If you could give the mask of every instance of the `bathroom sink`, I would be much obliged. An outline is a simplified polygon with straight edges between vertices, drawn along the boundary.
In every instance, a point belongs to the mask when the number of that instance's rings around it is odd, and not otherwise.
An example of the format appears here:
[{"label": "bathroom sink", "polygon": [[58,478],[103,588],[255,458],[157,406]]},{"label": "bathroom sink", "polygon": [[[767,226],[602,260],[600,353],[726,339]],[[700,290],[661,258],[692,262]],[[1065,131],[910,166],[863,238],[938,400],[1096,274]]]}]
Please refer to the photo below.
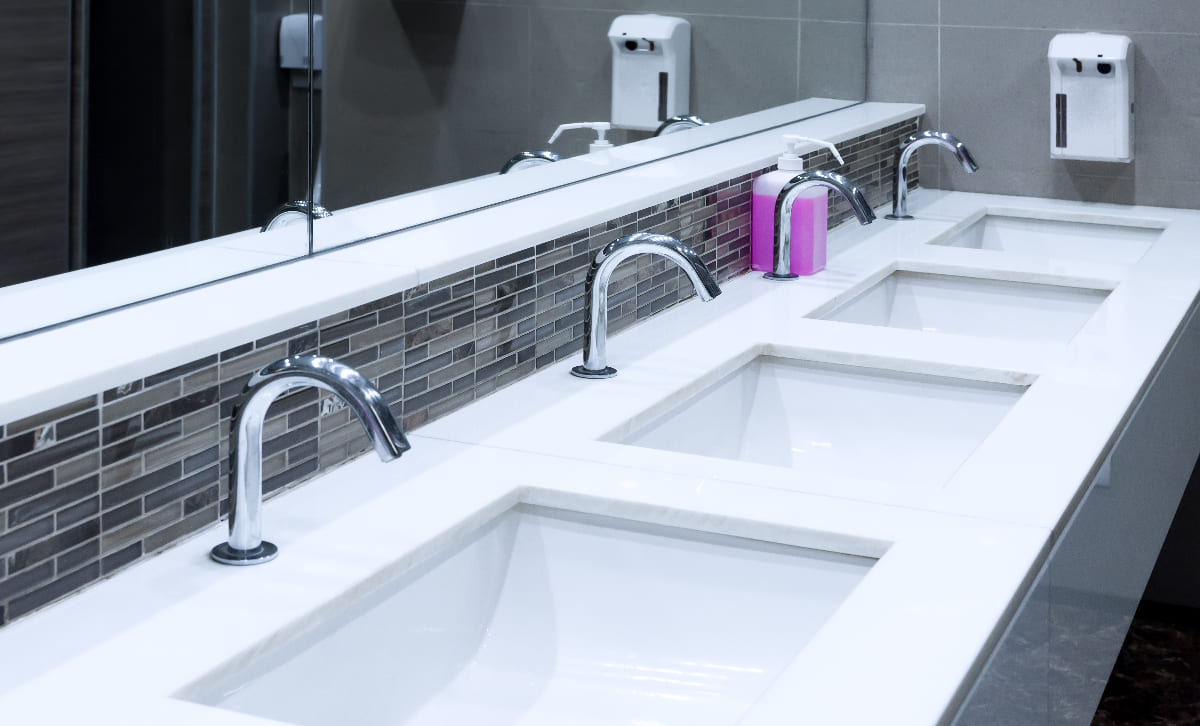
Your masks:
[{"label": "bathroom sink", "polygon": [[1091,317],[1111,291],[1055,285],[1001,281],[950,275],[896,271],[843,304],[817,317],[833,321],[1010,339],[1067,342]]},{"label": "bathroom sink", "polygon": [[988,213],[961,230],[930,244],[982,250],[1003,251],[1037,255],[1051,258],[1087,260],[1120,264],[1132,264],[1138,261],[1163,232],[1162,226],[1150,221],[1126,225],[1094,221],[1067,221],[1032,218],[1016,214]]},{"label": "bathroom sink", "polygon": [[208,677],[181,696],[189,700],[288,723],[308,725],[509,726],[644,724],[732,726],[778,676],[875,563],[871,559],[521,505],[496,518],[429,561],[351,603],[318,615],[307,631],[280,645],[267,644],[243,667]]},{"label": "bathroom sink", "polygon": [[797,469],[803,472],[887,481],[897,485],[941,485],[997,425],[1024,392],[1025,387],[841,365],[829,365],[761,355],[707,387],[703,392],[619,441],[626,444]]}]

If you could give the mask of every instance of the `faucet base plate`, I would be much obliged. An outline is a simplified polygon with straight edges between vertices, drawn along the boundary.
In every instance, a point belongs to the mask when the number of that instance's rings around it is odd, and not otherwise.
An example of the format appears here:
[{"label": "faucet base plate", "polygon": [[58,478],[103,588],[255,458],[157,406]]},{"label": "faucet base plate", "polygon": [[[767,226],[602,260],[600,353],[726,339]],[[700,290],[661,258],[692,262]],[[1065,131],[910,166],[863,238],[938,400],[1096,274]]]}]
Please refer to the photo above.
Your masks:
[{"label": "faucet base plate", "polygon": [[571,374],[581,378],[590,379],[601,379],[612,378],[617,374],[617,370],[611,367],[606,367],[599,370],[588,369],[581,365],[571,368]]},{"label": "faucet base plate", "polygon": [[209,556],[216,562],[227,565],[244,566],[264,563],[274,559],[278,553],[277,546],[264,540],[259,546],[251,549],[239,549],[231,547],[227,542],[213,547]]},{"label": "faucet base plate", "polygon": [[791,281],[799,278],[799,275],[793,274],[779,275],[773,272],[763,273],[763,279],[775,281]]},{"label": "faucet base plate", "polygon": [[897,215],[888,213],[890,214],[885,215],[885,219],[898,221],[911,220],[915,218],[911,215]]}]

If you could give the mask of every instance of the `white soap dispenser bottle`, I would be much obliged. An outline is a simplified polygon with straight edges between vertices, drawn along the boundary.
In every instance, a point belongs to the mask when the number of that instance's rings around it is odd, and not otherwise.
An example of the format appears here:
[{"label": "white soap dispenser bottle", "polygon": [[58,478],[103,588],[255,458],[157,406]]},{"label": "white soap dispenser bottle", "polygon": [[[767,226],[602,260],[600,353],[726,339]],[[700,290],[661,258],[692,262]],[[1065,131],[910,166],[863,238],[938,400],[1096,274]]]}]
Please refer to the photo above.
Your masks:
[{"label": "white soap dispenser bottle", "polygon": [[567,130],[580,129],[591,129],[597,132],[598,138],[589,145],[589,153],[593,153],[613,148],[613,144],[606,139],[606,134],[611,128],[610,122],[582,122],[580,123],[570,123],[560,125],[549,139],[547,143],[553,144],[561,134]]},{"label": "white soap dispenser bottle", "polygon": [[[777,200],[784,186],[805,168],[798,147],[805,142],[817,143],[829,149],[840,165],[845,163],[834,144],[824,140],[794,135],[783,135],[788,148],[778,159],[778,170],[760,175],[753,184],[751,240],[751,268],[758,271],[769,272],[774,271],[774,243]],[[826,261],[826,242],[828,218],[828,188],[816,187],[802,193],[794,202],[791,220],[791,259],[790,270],[793,275],[808,276],[824,270]]]}]

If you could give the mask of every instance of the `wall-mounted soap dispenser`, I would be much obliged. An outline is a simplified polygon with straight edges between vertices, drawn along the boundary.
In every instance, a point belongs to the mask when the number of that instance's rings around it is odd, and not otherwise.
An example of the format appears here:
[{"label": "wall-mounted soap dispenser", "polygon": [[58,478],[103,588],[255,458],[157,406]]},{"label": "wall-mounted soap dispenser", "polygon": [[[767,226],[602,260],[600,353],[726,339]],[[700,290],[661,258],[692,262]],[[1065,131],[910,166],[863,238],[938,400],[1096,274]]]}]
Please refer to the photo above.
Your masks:
[{"label": "wall-mounted soap dispenser", "polygon": [[614,127],[638,130],[654,131],[669,117],[688,114],[690,75],[690,24],[684,19],[653,14],[618,16],[612,23],[608,35],[613,52],[612,103],[612,123]]},{"label": "wall-mounted soap dispenser", "polygon": [[1134,58],[1131,40],[1127,36],[1093,33],[1057,34],[1050,43],[1048,55],[1051,80],[1051,156],[1055,158],[1099,161],[1130,162],[1133,157],[1133,128],[1134,96],[1132,83]]}]

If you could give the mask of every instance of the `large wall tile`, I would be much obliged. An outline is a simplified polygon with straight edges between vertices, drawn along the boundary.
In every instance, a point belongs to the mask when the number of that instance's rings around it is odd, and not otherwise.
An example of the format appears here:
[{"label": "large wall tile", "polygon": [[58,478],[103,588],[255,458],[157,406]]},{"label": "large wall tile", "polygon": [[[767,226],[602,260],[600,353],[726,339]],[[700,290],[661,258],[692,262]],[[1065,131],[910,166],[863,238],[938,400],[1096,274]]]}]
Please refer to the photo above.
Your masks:
[{"label": "large wall tile", "polygon": [[939,23],[939,0],[868,0],[868,18],[870,23],[891,23],[935,25]]},{"label": "large wall tile", "polygon": [[947,25],[956,25],[1108,32],[1152,31],[1200,33],[1200,16],[1194,0],[1154,0],[1150,2],[1126,2],[1115,0],[1057,0],[1051,3],[1040,0],[1006,0],[1000,3],[993,0],[955,0],[942,3],[941,22]]},{"label": "large wall tile", "polygon": [[1200,169],[1191,150],[1200,148],[1200,42],[1200,36],[1161,34],[1134,34],[1135,52],[1135,162],[1139,178],[1145,176],[1159,179],[1200,181]]},{"label": "large wall tile", "polygon": [[610,11],[621,13],[702,14],[745,17],[795,19],[799,18],[799,6],[797,0],[761,0],[733,5],[726,0],[656,0],[648,3],[643,0],[502,0],[507,4],[555,8],[588,9]]},{"label": "large wall tile", "polygon": [[[939,109],[939,28],[935,26],[871,23],[869,27],[868,50],[867,97],[877,101],[924,103],[926,111],[922,124],[924,128],[941,129]],[[918,159],[923,185],[931,187],[939,187],[940,168],[935,149],[918,150]]]},{"label": "large wall tile", "polygon": [[[1022,31],[972,28],[942,28],[942,54],[940,123],[943,129],[959,137],[972,151],[982,168],[972,181],[979,184],[989,170],[1019,171],[1025,174],[1047,176],[1054,168],[1049,155],[1048,73],[1044,56],[1050,34],[1045,31]],[[961,173],[943,175],[940,181],[949,188],[960,188],[966,175]],[[956,163],[950,154],[942,154],[940,165],[944,172]],[[955,58],[953,63],[944,62],[946,58]]]},{"label": "large wall tile", "polygon": [[866,57],[867,39],[867,27],[866,23],[805,20],[800,23],[800,61],[798,77],[799,86],[798,97],[829,97],[853,100],[864,97],[866,90],[867,61]]},{"label": "large wall tile", "polygon": [[900,102],[921,103],[927,107],[926,117],[933,125],[937,124],[939,79],[938,74],[938,28],[934,26],[922,26],[873,23],[869,27],[868,46],[868,95],[872,100]]},{"label": "large wall tile", "polygon": [[692,55],[692,111],[706,118],[724,119],[796,100],[798,84],[798,50],[796,24],[749,18],[690,15],[686,18],[692,23],[693,42]]},{"label": "large wall tile", "polygon": [[799,0],[800,6],[800,19],[805,20],[818,20],[852,22],[862,23],[867,21],[867,8],[865,3],[857,2],[845,2],[845,0]]}]

